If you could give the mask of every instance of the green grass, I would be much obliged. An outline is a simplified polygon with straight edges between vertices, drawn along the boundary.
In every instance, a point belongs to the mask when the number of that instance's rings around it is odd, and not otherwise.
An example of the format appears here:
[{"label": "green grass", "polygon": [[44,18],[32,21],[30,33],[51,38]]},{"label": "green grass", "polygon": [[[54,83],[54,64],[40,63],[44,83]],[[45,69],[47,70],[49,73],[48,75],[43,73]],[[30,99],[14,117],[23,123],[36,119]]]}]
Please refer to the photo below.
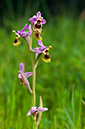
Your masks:
[{"label": "green grass", "polygon": [[[85,44],[85,22],[80,20],[74,20],[70,18],[62,17],[57,17],[54,24],[49,24],[43,25],[42,38],[43,36],[43,42],[45,46],[51,45],[52,47],[49,52],[51,59],[51,63],[48,64],[42,61],[41,56],[40,58],[39,65],[37,69],[36,95],[37,101],[37,106],[39,106],[39,97],[41,94],[43,101],[44,107],[48,107],[49,109],[48,111],[43,113],[41,123],[40,121],[39,129],[85,129],[85,107],[81,101],[82,98],[85,102]],[[9,26],[9,21],[5,21],[5,27],[0,29],[0,129],[32,129],[32,116],[26,117],[26,115],[32,105],[31,97],[29,92],[25,86],[20,87],[20,82],[18,78],[19,64],[22,61],[25,65],[25,71],[31,71],[31,63],[30,54],[27,46],[24,40],[21,39],[22,42],[20,46],[16,47],[12,44],[16,36],[10,32],[14,29],[18,30],[23,28],[28,21],[24,18],[19,21],[10,22]],[[33,40],[34,46],[37,46],[37,41]],[[28,78],[31,84],[32,77]]]}]

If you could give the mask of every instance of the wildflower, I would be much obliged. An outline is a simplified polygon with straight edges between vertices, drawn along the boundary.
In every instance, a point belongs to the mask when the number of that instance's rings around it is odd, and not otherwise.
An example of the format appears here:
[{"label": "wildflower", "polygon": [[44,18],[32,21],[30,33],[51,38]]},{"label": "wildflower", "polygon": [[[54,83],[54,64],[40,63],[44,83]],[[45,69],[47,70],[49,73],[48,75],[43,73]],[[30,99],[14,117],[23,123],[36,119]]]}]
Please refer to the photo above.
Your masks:
[{"label": "wildflower", "polygon": [[[28,27],[27,23],[24,28],[20,31],[19,30],[17,31],[13,30],[14,33],[15,31],[16,36],[17,36],[13,44],[15,46],[17,46],[21,43],[20,38],[21,37],[25,38],[26,37],[31,35],[32,33],[32,26],[30,24]],[[30,31],[25,31],[26,29]]]},{"label": "wildflower", "polygon": [[35,15],[31,18],[29,18],[29,21],[31,21],[33,25],[34,37],[35,39],[40,40],[38,39],[42,40],[41,35],[42,28],[42,24],[45,24],[46,22],[47,21],[42,18],[44,17],[41,17],[41,14],[38,10],[37,15]]},{"label": "wildflower", "polygon": [[38,28],[38,29],[42,27],[42,24],[45,24],[46,22],[47,21],[42,18],[44,17],[41,17],[41,12],[39,11],[38,10],[37,15],[35,15],[31,18],[29,18],[29,21],[33,23],[32,24],[36,27],[34,28]]},{"label": "wildflower", "polygon": [[36,115],[37,117],[38,113],[45,111],[47,111],[49,109],[47,108],[35,107],[36,106],[32,107],[31,108],[27,114],[26,116],[28,116],[32,114],[33,115],[33,119],[36,120]]},{"label": "wildflower", "polygon": [[26,79],[34,74],[31,72],[24,72],[24,64],[22,63],[20,63],[20,70],[18,76],[18,77],[20,80],[20,84],[23,85],[25,84],[29,91],[32,93],[32,91],[30,87],[29,81]]},{"label": "wildflower", "polygon": [[48,49],[52,47],[51,46],[47,46],[47,47],[43,45],[42,41],[40,40],[38,40],[38,43],[40,47],[37,47],[31,50],[34,52],[36,52],[37,57],[35,58],[39,57],[39,55],[43,53],[43,58],[42,56],[43,61],[48,62],[52,61],[51,60],[49,56],[48,50],[50,50]]}]

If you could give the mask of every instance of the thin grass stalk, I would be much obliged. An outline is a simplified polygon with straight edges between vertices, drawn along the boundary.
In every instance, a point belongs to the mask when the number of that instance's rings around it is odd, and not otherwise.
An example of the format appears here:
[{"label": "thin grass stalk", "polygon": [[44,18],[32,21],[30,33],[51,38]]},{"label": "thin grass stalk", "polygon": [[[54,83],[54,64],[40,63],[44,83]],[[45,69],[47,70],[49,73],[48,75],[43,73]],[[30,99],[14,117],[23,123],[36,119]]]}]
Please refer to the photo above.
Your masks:
[{"label": "thin grass stalk", "polygon": [[54,115],[54,129],[56,129],[56,115]]}]

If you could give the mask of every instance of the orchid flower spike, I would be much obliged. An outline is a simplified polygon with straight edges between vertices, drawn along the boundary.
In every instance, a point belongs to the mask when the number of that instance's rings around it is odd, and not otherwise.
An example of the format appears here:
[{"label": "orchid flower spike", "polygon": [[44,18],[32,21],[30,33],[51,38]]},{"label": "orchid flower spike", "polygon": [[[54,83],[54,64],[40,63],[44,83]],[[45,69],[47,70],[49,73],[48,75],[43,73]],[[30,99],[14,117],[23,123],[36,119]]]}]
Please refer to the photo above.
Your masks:
[{"label": "orchid flower spike", "polygon": [[20,70],[18,76],[18,77],[20,80],[20,84],[22,85],[26,85],[26,86],[31,93],[32,93],[32,91],[30,87],[29,81],[26,79],[34,74],[31,72],[24,72],[24,64],[22,63],[20,63]]},{"label": "orchid flower spike", "polygon": [[52,61],[51,60],[49,56],[48,50],[50,50],[48,49],[52,47],[51,46],[47,46],[47,47],[43,45],[42,41],[40,40],[38,40],[38,43],[40,47],[37,47],[31,50],[34,52],[36,52],[37,57],[35,58],[38,59],[36,58],[40,56],[39,55],[43,53],[43,58],[42,56],[43,61],[48,62]]},{"label": "orchid flower spike", "polygon": [[47,108],[35,107],[36,106],[32,107],[31,108],[27,114],[26,116],[28,116],[32,114],[33,115],[33,119],[36,120],[36,118],[37,114],[41,112],[46,111],[49,109]]},{"label": "orchid flower spike", "polygon": [[[13,44],[15,46],[17,46],[21,43],[20,38],[21,37],[25,38],[26,37],[31,35],[32,33],[32,26],[30,24],[28,27],[27,23],[21,31],[18,30],[18,31],[13,30],[14,33],[15,31],[16,37],[16,38]],[[26,29],[30,31],[25,31]]]}]

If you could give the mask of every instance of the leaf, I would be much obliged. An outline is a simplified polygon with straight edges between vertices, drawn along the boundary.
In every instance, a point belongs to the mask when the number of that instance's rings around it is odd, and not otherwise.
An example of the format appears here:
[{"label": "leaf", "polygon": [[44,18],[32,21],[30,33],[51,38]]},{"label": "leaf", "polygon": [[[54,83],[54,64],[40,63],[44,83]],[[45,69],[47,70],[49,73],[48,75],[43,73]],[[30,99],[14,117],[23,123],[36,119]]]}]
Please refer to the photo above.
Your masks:
[{"label": "leaf", "polygon": [[71,118],[66,109],[65,107],[64,111],[65,109],[65,113],[67,117],[72,128],[74,128],[74,126]]}]

